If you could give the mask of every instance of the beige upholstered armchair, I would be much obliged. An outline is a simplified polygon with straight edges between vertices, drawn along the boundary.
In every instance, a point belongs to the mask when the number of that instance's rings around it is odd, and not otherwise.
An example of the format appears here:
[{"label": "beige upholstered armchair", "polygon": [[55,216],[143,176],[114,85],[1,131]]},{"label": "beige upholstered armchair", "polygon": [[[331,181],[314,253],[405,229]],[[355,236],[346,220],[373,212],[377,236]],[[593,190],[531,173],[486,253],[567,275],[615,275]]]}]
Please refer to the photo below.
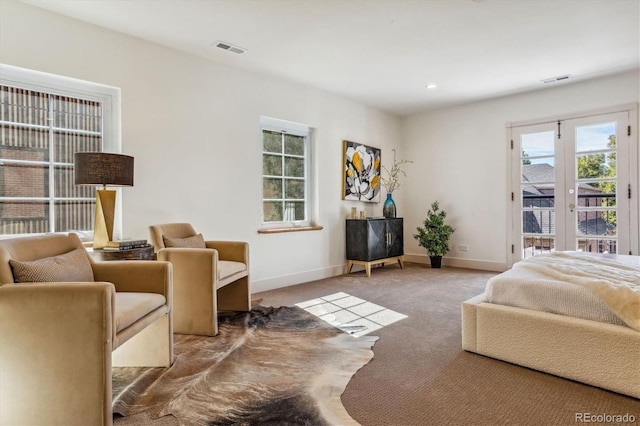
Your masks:
[{"label": "beige upholstered armchair", "polygon": [[249,247],[247,242],[225,241],[205,241],[202,234],[198,234],[189,223],[169,223],[150,226],[151,240],[155,248],[158,260],[170,261],[173,265],[174,297],[174,329],[175,333],[214,336],[218,334],[218,324],[217,319],[218,311],[249,311],[251,307],[251,298],[249,276]]},{"label": "beige upholstered armchair", "polygon": [[173,363],[172,305],[172,283],[171,266],[168,262],[133,261],[93,262],[76,234],[52,234],[43,236],[0,240],[0,424],[95,425],[112,425],[112,365],[131,366],[169,366]]}]

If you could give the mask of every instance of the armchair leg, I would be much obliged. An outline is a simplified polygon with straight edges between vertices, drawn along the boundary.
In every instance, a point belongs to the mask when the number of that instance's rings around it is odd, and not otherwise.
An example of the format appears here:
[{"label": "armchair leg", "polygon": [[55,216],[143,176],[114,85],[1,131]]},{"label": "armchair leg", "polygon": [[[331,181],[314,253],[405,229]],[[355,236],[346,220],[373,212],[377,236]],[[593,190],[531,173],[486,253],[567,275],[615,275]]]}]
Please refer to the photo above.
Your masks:
[{"label": "armchair leg", "polygon": [[251,310],[251,297],[249,283],[249,277],[246,276],[217,290],[218,310],[239,311],[247,311]]}]

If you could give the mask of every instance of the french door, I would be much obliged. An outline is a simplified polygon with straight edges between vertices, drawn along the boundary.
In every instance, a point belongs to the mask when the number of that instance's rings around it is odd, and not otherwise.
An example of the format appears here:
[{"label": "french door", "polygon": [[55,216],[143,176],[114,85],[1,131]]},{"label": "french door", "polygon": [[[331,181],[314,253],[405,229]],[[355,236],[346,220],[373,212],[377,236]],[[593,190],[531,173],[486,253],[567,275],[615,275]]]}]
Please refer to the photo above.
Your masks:
[{"label": "french door", "polygon": [[637,110],[633,109],[596,115],[592,115],[511,127],[512,212],[512,262],[554,250],[576,250],[588,252],[620,254],[637,253],[638,207],[637,201],[632,199],[632,189],[637,192],[637,138],[631,138],[631,122]]}]

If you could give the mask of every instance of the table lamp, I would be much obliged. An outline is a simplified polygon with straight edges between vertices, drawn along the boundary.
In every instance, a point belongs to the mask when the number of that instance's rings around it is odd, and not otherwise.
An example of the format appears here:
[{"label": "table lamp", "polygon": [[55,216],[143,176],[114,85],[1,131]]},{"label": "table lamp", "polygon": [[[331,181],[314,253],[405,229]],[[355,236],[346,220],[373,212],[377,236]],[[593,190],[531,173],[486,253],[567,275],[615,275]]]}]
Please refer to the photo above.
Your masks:
[{"label": "table lamp", "polygon": [[96,190],[96,204],[93,247],[98,249],[103,248],[112,240],[115,211],[116,191],[106,189],[106,185],[115,186],[133,186],[134,168],[134,158],[126,155],[100,152],[78,152],[74,154],[75,176],[75,185],[91,185],[96,186],[100,185],[104,188]]}]

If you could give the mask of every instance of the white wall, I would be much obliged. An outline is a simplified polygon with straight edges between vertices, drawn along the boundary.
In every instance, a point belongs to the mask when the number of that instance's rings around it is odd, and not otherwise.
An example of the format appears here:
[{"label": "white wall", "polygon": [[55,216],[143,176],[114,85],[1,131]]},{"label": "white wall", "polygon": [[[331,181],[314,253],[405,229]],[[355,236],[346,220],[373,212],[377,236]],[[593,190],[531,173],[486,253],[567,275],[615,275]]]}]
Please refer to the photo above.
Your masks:
[{"label": "white wall", "polygon": [[[367,210],[369,215],[381,215],[382,205],[341,201],[342,139],[348,139],[374,146],[389,154],[400,142],[399,118],[313,88],[221,65],[16,2],[2,1],[0,5],[0,62],[7,64],[115,86],[122,88],[122,152],[135,157],[135,187],[123,189],[123,224],[125,237],[147,237],[149,224],[177,221],[189,221],[209,239],[244,240],[250,243],[253,290],[257,291],[342,273],[345,262],[344,219],[352,206]],[[317,223],[325,228],[320,231],[257,235],[260,223],[261,145],[259,119],[261,115],[307,124],[315,128],[316,157],[315,162],[318,181]]]},{"label": "white wall", "polygon": [[[426,262],[425,251],[411,238],[433,200],[439,200],[456,229],[446,264],[502,271],[507,263],[507,123],[640,101],[639,74],[634,72],[456,107],[400,119],[335,95],[298,84],[221,65],[16,2],[0,1],[0,62],[13,65],[121,87],[123,152],[136,158],[135,187],[123,189],[123,223],[126,237],[146,237],[149,224],[173,221],[189,221],[208,238],[242,240],[251,243],[251,271],[256,291],[342,273],[344,264],[344,220],[352,206],[367,210],[369,215],[381,215],[382,205],[341,201],[342,139],[347,139],[382,148],[384,162],[390,160],[391,148],[398,148],[398,158],[412,159],[402,189],[394,194],[400,216],[405,218],[405,250],[408,261]],[[260,114],[315,126],[316,166],[318,181],[318,224],[325,228],[321,231],[257,235],[260,219]],[[469,244],[469,252],[458,252],[458,244]]]},{"label": "white wall", "polygon": [[[410,180],[403,188],[405,217],[405,252],[408,261],[427,262],[426,253],[412,237],[416,227],[421,224],[432,201],[437,199],[448,214],[448,220],[457,229],[452,238],[453,249],[447,256],[445,264],[493,270],[505,270],[507,263],[507,216],[510,212],[510,200],[507,194],[509,183],[507,175],[509,149],[506,128],[507,123],[562,115],[640,101],[640,73],[635,71],[578,83],[559,85],[551,88],[525,94],[500,98],[407,117],[402,120],[403,142],[403,153],[422,165],[411,169]],[[469,252],[458,251],[458,244],[469,245]]]}]

